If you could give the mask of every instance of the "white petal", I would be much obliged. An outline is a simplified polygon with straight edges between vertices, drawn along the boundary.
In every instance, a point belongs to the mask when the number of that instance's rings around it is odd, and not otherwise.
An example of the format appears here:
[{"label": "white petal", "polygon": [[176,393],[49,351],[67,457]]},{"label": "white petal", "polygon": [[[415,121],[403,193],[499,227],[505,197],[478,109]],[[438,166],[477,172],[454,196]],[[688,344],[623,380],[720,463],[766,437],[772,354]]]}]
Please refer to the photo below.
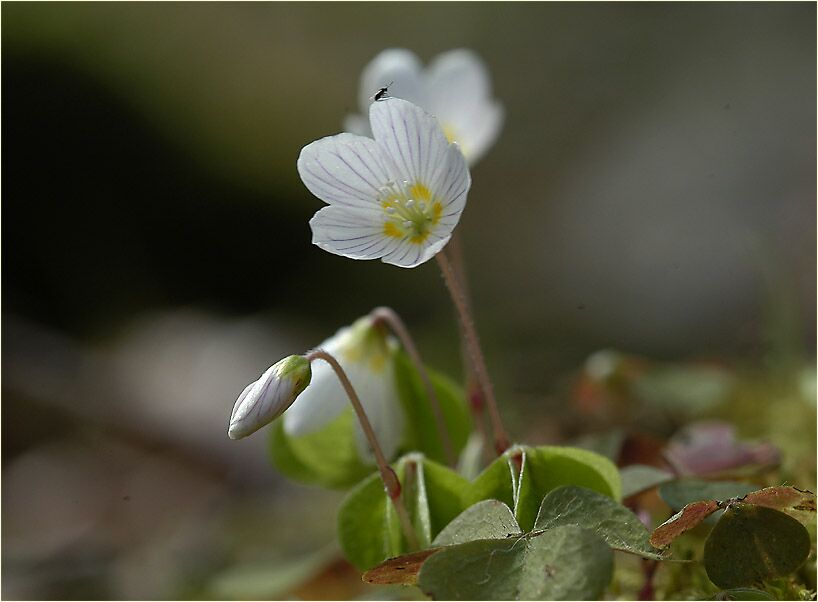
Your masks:
[{"label": "white petal", "polygon": [[405,49],[387,49],[378,54],[365,68],[362,74],[359,95],[359,106],[365,115],[368,111],[368,107],[374,94],[381,88],[393,82],[388,91],[390,96],[401,98],[420,104],[426,102],[425,91],[422,81],[421,65],[415,54]]},{"label": "white petal", "polygon": [[375,103],[370,107],[370,118],[373,134],[377,143],[387,154],[394,165],[396,176],[409,181],[420,181],[428,186],[434,173],[438,171],[449,145],[436,119],[414,104],[397,98]]},{"label": "white petal", "polygon": [[349,406],[348,399],[331,367],[325,361],[315,361],[312,368],[312,379],[309,385],[301,394],[296,401],[283,416],[284,428],[287,433],[294,436],[304,435],[319,429],[330,422]]},{"label": "white petal", "polygon": [[[374,370],[367,361],[351,361],[344,356],[344,339],[349,330],[345,328],[319,346],[336,357],[349,378],[359,397],[386,456],[391,457],[399,446],[404,426],[404,418],[394,381],[394,367],[390,359],[381,370]],[[284,415],[284,430],[292,436],[305,435],[318,430],[325,426],[351,405],[348,398],[332,368],[325,361],[314,362],[311,383],[299,397],[297,401]],[[361,455],[365,460],[371,460],[369,446],[356,416],[356,437]]]},{"label": "white petal", "polygon": [[462,151],[469,165],[473,165],[483,157],[486,152],[495,142],[500,132],[504,118],[504,111],[502,106],[499,102],[491,101],[486,101],[474,107],[472,111],[454,114],[445,123],[454,134],[454,138],[460,145]]},{"label": "white petal", "polygon": [[297,164],[299,174],[304,183],[313,194],[327,203],[360,208],[377,207],[379,191],[390,179],[389,175],[384,166],[382,152],[376,143],[368,138],[344,133],[315,141],[302,149]]},{"label": "white petal", "polygon": [[[451,228],[446,228],[447,232],[443,232],[442,235],[437,235],[433,232],[427,240],[421,245],[415,244],[408,241],[404,241],[393,251],[382,258],[382,262],[406,268],[413,268],[429,260],[446,245],[451,236]],[[441,227],[437,230],[443,230]]]},{"label": "white petal", "polygon": [[385,235],[384,230],[383,212],[379,210],[365,210],[336,206],[329,206],[318,211],[309,222],[313,233],[312,243],[329,252],[354,259],[377,259],[393,250],[400,240]]},{"label": "white petal", "polygon": [[471,112],[474,106],[480,104],[490,96],[490,79],[488,71],[482,60],[472,51],[465,49],[456,49],[437,56],[428,67],[426,81],[429,93],[429,110],[442,119],[445,108],[446,117],[464,112]]},{"label": "white petal", "polygon": [[[312,366],[312,378],[309,385],[299,396],[296,402],[283,416],[285,432],[295,436],[309,433],[322,427],[331,421],[349,406],[349,401],[336,375],[329,364],[324,361],[313,361]],[[322,342],[318,347],[335,356],[344,369],[343,350],[351,331],[350,327],[343,327],[332,336]]]},{"label": "white petal", "polygon": [[477,55],[468,50],[462,49],[448,52],[438,56],[429,67],[426,81],[429,91],[429,101],[428,110],[437,116],[440,122],[461,146],[461,150],[470,165],[475,164],[495,141],[503,121],[503,110],[500,104],[492,100],[489,74],[485,65]]},{"label": "white petal", "polygon": [[[404,426],[404,414],[397,395],[393,365],[390,361],[381,373],[374,373],[369,368],[363,367],[354,373],[358,381],[353,381],[369,420],[384,454],[387,459],[391,459],[395,454],[401,442]],[[361,457],[370,462],[375,461],[368,440],[365,436],[359,422],[356,419],[356,439]]]},{"label": "white petal", "polygon": [[437,164],[431,179],[430,188],[435,195],[441,202],[444,208],[441,217],[441,223],[445,224],[452,228],[456,225],[465,206],[468,192],[471,184],[471,176],[464,157],[456,145],[449,145],[445,153],[444,159]]},{"label": "white petal", "polygon": [[231,439],[239,439],[247,436],[266,425],[283,412],[292,403],[293,382],[288,379],[283,381],[279,379],[275,373],[277,366],[273,365],[259,379],[246,387],[235,402],[231,416],[228,434]]}]

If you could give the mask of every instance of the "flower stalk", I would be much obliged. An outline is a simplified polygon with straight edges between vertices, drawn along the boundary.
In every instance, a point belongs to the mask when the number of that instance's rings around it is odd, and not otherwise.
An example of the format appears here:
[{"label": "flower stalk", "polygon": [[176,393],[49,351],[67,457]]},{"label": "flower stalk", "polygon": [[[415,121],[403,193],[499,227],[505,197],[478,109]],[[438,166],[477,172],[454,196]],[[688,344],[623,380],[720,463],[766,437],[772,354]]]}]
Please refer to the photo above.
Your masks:
[{"label": "flower stalk", "polygon": [[[461,342],[461,353],[463,365],[464,384],[469,410],[483,442],[489,442],[489,437],[485,422],[485,396],[476,377],[462,322],[458,319]],[[448,245],[453,270],[460,283],[465,305],[470,312],[472,307],[463,249],[462,238],[459,232],[454,231]],[[491,462],[491,453],[489,447],[483,444],[483,457],[487,463]]]},{"label": "flower stalk", "polygon": [[435,256],[442,272],[445,282],[458,314],[468,350],[479,386],[485,396],[493,433],[495,450],[499,456],[509,447],[509,440],[500,416],[496,400],[472,317],[464,296],[463,288],[451,262],[444,251],[440,251]]},{"label": "flower stalk", "polygon": [[418,540],[402,498],[400,482],[395,472],[388,463],[383,453],[374,431],[361,402],[353,386],[345,372],[334,356],[321,349],[317,349],[310,352],[305,356],[308,361],[322,360],[329,364],[337,376],[342,385],[357,416],[363,431],[373,451],[383,484],[388,496],[392,502],[408,544],[411,549],[419,549]]},{"label": "flower stalk", "polygon": [[370,316],[374,322],[387,325],[399,339],[414,365],[424,385],[434,417],[437,430],[448,462],[450,466],[455,466],[457,461],[455,450],[443,416],[442,407],[433,387],[431,380],[415,344],[408,330],[396,312],[388,307],[378,307],[371,312]]}]

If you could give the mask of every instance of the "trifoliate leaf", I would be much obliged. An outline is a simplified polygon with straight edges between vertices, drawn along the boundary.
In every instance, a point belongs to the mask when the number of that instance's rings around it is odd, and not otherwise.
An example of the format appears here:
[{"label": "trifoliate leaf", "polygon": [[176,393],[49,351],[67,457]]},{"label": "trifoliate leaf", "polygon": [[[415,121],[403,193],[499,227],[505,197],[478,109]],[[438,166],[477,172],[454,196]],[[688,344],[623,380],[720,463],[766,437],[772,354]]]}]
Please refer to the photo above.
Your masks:
[{"label": "trifoliate leaf", "polygon": [[514,510],[516,519],[524,531],[530,530],[533,526],[543,498],[551,490],[564,485],[575,485],[588,488],[617,500],[621,500],[621,484],[618,470],[610,460],[593,452],[577,448],[549,446],[535,447],[524,447],[523,464]]},{"label": "trifoliate leaf", "polygon": [[648,530],[632,512],[609,497],[585,488],[573,486],[565,486],[553,490],[544,497],[534,527],[536,529],[548,529],[565,525],[576,525],[594,532],[607,542],[612,548],[632,553],[646,558],[663,559],[659,551],[650,545]]},{"label": "trifoliate leaf", "polygon": [[561,526],[539,533],[504,539],[477,540],[443,549],[427,558],[420,571],[417,585],[434,599],[456,600],[590,600],[599,598],[611,579],[613,568],[613,553],[601,538],[592,532],[577,526]]},{"label": "trifoliate leaf", "polygon": [[496,459],[484,469],[470,485],[466,494],[466,502],[468,506],[487,499],[496,499],[513,508],[515,504],[516,492],[516,483],[518,479],[519,469],[515,466],[511,456],[507,452]]},{"label": "trifoliate leaf", "polygon": [[433,545],[438,546],[443,546],[459,544],[479,539],[503,539],[509,536],[522,534],[510,508],[505,504],[497,500],[484,500],[466,509],[445,527],[434,540]]},{"label": "trifoliate leaf", "polygon": [[786,514],[769,508],[742,503],[733,503],[728,506],[723,515],[711,532],[704,546],[704,563],[708,576],[713,583],[722,588],[733,588],[756,585],[771,578],[787,575],[798,568],[806,559],[810,551],[810,536],[802,524]]},{"label": "trifoliate leaf", "polygon": [[[341,547],[346,557],[353,565],[362,570],[372,567],[387,558],[398,556],[405,551],[400,525],[391,502],[385,491],[379,473],[374,473],[348,492],[339,509],[338,516],[338,536]],[[395,465],[395,470],[402,482],[400,467]]]},{"label": "trifoliate leaf", "polygon": [[[338,533],[342,549],[350,562],[361,570],[372,568],[385,559],[398,556],[409,551],[392,503],[385,491],[379,473],[374,473],[349,492],[342,503],[338,516]],[[392,465],[402,485],[402,500],[408,512],[420,545],[426,547],[438,532],[464,509],[463,495],[470,484],[453,471],[426,458],[421,454],[414,453],[403,457]]]},{"label": "trifoliate leaf", "polygon": [[433,538],[468,506],[466,496],[471,483],[451,469],[425,457],[423,463],[424,476],[426,484],[426,493],[429,512],[431,531],[431,537]]},{"label": "trifoliate leaf", "polygon": [[419,454],[410,454],[401,459],[401,468],[400,477],[404,502],[410,515],[420,548],[425,548],[429,546],[432,536],[431,522],[426,485],[423,456]]}]

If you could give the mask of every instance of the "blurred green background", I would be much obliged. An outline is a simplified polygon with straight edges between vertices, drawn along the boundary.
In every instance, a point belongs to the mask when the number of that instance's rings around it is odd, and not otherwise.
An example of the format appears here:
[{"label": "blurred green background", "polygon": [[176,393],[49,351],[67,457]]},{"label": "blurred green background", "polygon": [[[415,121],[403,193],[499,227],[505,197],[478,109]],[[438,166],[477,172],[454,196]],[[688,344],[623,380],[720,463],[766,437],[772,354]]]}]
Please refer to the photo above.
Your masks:
[{"label": "blurred green background", "polygon": [[[3,3],[2,7],[3,165],[3,598],[273,597],[284,594],[270,567],[331,545],[338,495],[287,483],[266,464],[264,435],[228,442],[226,424],[237,393],[276,359],[313,346],[377,305],[390,305],[404,317],[430,364],[458,376],[461,363],[452,310],[434,263],[411,270],[332,256],[311,245],[308,219],[323,205],[301,185],[294,164],[302,146],[339,130],[345,114],[355,112],[360,70],[384,47],[407,47],[427,61],[442,51],[467,46],[484,58],[507,116],[498,143],[472,171],[473,184],[461,226],[478,324],[504,411],[517,439],[552,443],[582,432],[585,420],[567,411],[572,381],[590,352],[609,347],[673,363],[706,356],[797,377],[814,427],[816,100],[816,9],[813,3]],[[356,578],[342,563],[325,568],[327,589],[286,595],[337,597],[359,595]],[[742,407],[742,417],[775,401],[759,393]],[[745,429],[753,436],[765,435],[762,425]],[[806,449],[815,456],[813,428]]]}]

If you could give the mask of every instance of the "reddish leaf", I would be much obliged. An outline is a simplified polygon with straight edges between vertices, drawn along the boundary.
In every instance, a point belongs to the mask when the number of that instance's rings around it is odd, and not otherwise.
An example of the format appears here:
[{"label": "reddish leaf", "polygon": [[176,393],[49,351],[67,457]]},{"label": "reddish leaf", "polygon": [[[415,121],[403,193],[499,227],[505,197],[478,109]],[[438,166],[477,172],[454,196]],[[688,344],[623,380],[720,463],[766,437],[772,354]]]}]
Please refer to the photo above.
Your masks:
[{"label": "reddish leaf", "polygon": [[412,585],[417,583],[417,576],[423,564],[429,557],[443,548],[437,547],[389,559],[364,573],[362,579],[368,583],[381,585],[396,584]]},{"label": "reddish leaf", "polygon": [[685,506],[682,510],[674,515],[654,530],[650,538],[651,545],[657,548],[662,548],[668,546],[676,537],[698,525],[708,516],[719,509],[718,501],[713,500],[702,501],[694,502]]},{"label": "reddish leaf", "polygon": [[741,501],[747,503],[779,510],[788,514],[800,520],[814,520],[816,511],[816,497],[814,493],[800,490],[794,487],[786,486],[770,487],[747,494]]}]

